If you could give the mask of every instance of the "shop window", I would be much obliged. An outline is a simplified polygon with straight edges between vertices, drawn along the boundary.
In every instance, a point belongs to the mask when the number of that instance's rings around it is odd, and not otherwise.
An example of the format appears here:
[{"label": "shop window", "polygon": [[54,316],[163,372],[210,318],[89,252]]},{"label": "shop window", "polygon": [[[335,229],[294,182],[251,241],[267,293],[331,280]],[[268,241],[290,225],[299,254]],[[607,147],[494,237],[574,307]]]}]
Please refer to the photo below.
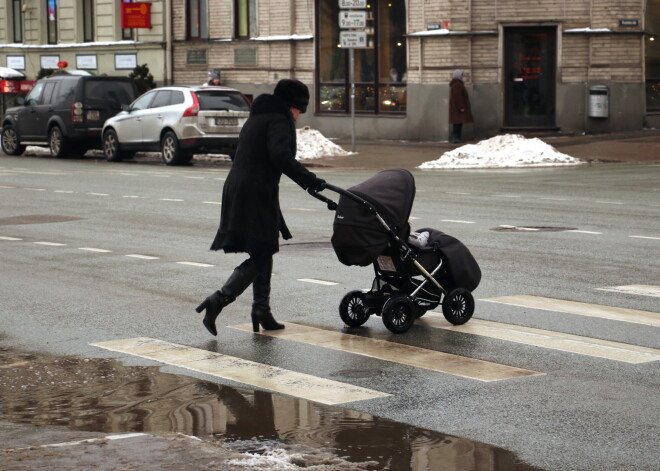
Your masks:
[{"label": "shop window", "polygon": [[46,4],[47,16],[46,20],[47,40],[47,44],[57,44],[58,39],[57,28],[58,0],[45,0]]},{"label": "shop window", "polygon": [[235,0],[234,8],[236,28],[235,35],[236,39],[249,39],[249,38],[258,36],[257,25],[257,7],[256,0]]},{"label": "shop window", "polygon": [[83,42],[94,42],[94,0],[82,0],[82,8],[83,30]]},{"label": "shop window", "polygon": [[187,39],[209,39],[208,12],[208,0],[186,0],[186,11],[188,16],[187,23]]},{"label": "shop window", "polygon": [[20,0],[12,0],[12,19],[13,41],[15,43],[23,43],[23,24],[22,1]]},{"label": "shop window", "polygon": [[[369,0],[367,4],[367,24],[365,29],[367,34],[367,46],[354,50],[355,111],[366,113],[405,113],[407,102],[406,84],[407,78],[406,27],[406,13],[405,0]],[[318,112],[350,112],[350,92],[349,53],[347,49],[342,49],[339,40],[339,2],[335,0],[318,0],[317,35],[317,48]]]}]

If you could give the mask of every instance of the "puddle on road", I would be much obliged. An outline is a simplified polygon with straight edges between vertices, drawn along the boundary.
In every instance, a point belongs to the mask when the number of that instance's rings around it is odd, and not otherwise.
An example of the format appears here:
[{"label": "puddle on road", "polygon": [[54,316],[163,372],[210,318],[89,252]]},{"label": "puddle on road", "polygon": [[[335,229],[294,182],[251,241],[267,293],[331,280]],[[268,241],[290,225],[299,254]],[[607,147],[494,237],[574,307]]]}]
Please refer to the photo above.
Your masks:
[{"label": "puddle on road", "polygon": [[113,359],[83,359],[72,357],[52,357],[0,348],[0,421],[51,427],[56,426],[78,431],[113,433],[140,432],[159,434],[171,432],[200,437],[205,443],[231,450],[234,457],[228,462],[232,469],[362,471],[366,470],[429,471],[441,469],[445,471],[530,471],[538,469],[517,462],[515,455],[506,450],[346,409],[321,405],[304,400],[225,386],[188,377],[160,372],[158,367],[128,367]]}]

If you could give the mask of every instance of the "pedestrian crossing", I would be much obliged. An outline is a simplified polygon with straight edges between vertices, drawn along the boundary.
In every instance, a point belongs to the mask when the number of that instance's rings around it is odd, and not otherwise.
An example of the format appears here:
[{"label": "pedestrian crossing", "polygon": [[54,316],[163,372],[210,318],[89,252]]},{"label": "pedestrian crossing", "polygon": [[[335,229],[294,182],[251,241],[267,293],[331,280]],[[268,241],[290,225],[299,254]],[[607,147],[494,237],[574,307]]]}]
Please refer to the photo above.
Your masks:
[{"label": "pedestrian crossing", "polygon": [[[259,388],[324,404],[335,405],[358,401],[387,398],[392,391],[380,391],[226,355],[146,337],[139,337],[90,344],[108,350],[143,358]],[[260,336],[267,336],[277,342],[301,343],[321,349],[331,350],[423,370],[432,374],[447,375],[464,380],[493,383],[537,377],[547,373],[524,368],[524,359],[516,358],[516,365],[504,364],[442,352],[441,344],[434,350],[401,343],[391,336],[385,339],[357,335],[349,331],[287,322],[284,330],[259,332]],[[475,318],[460,327],[447,322],[439,312],[428,312],[415,323],[431,331],[449,331],[456,334],[481,337],[585,357],[636,365],[660,361],[660,349]],[[541,297],[520,295],[481,299],[480,301],[509,305],[513,308],[539,309],[618,322],[626,322],[654,327],[659,327],[660,313],[627,309]],[[616,287],[622,292],[647,296],[660,287],[630,285],[634,287]],[[251,334],[252,324],[240,324],[227,327]]]}]

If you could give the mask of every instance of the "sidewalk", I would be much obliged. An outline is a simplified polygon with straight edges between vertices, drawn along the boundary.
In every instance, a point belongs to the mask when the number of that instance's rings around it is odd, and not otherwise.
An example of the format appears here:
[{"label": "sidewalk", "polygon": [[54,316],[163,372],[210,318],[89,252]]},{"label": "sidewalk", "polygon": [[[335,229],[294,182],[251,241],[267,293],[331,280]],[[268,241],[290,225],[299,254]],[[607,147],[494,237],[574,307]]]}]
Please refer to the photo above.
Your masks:
[{"label": "sidewalk", "polygon": [[[660,161],[660,130],[655,129],[621,133],[554,137],[544,136],[540,139],[562,152],[571,156],[591,161],[640,163]],[[438,159],[442,154],[459,146],[445,141],[423,141],[356,140],[355,147],[357,154],[338,157],[325,158],[319,163],[309,163],[313,166],[362,169],[405,168],[411,170],[425,162]],[[351,138],[332,141],[351,152]],[[479,141],[470,141],[465,144],[475,144]]]}]

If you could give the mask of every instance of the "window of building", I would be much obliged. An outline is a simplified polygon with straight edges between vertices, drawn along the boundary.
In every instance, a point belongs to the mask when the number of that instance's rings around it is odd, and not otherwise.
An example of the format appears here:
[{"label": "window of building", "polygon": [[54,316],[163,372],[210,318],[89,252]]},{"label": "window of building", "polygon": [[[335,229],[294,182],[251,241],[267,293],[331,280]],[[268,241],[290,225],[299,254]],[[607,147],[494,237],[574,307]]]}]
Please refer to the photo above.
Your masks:
[{"label": "window of building", "polygon": [[82,9],[83,31],[83,42],[94,42],[94,0],[82,0]]},{"label": "window of building", "polygon": [[[367,15],[367,47],[354,50],[355,111],[366,113],[405,113],[407,104],[406,83],[407,77],[406,28],[406,11],[405,0],[368,0],[366,9]],[[318,6],[317,30],[319,39],[317,43],[318,112],[350,112],[350,94],[349,53],[347,49],[342,49],[339,42],[339,2],[335,0],[317,0]]]},{"label": "window of building", "polygon": [[[133,31],[135,31],[131,28],[122,28],[122,40],[130,40],[134,39],[134,35]],[[121,0],[123,4],[124,3],[130,3],[133,1],[131,0]]]},{"label": "window of building", "polygon": [[235,37],[239,39],[246,39],[258,36],[257,25],[257,9],[256,0],[235,0],[234,8],[235,12],[236,30]]},{"label": "window of building", "polygon": [[187,39],[209,39],[208,14],[208,0],[186,0],[186,10],[188,15],[187,24]]},{"label": "window of building", "polygon": [[57,28],[57,18],[58,0],[45,0],[46,2],[47,16],[46,20],[47,32],[47,40],[48,44],[57,44],[58,39]]},{"label": "window of building", "polygon": [[23,43],[23,24],[22,1],[20,0],[12,0],[12,18],[13,40],[14,43]]}]

